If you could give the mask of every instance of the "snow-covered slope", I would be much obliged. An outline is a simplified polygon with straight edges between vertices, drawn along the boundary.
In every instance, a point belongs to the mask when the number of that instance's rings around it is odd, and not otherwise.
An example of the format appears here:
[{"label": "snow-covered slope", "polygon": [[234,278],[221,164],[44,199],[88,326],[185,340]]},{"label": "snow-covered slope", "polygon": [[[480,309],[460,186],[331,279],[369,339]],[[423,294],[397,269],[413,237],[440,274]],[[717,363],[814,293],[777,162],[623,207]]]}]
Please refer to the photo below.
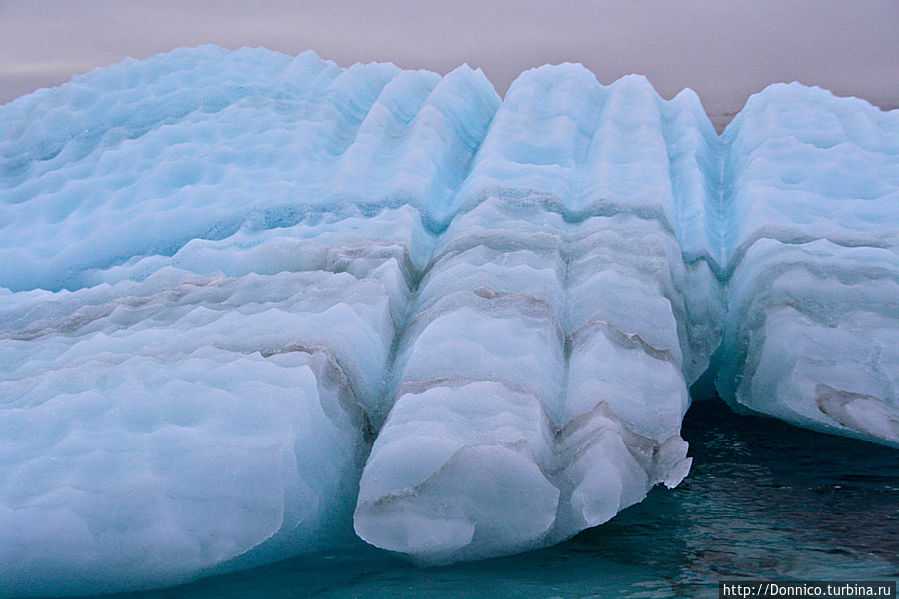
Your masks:
[{"label": "snow-covered slope", "polygon": [[688,90],[665,102],[642,77],[630,76],[604,87],[580,65],[544,67],[521,74],[502,102],[482,73],[464,66],[444,76],[373,63],[343,69],[308,52],[295,58],[263,50],[201,47],[105,68],[0,107],[0,579],[7,594],[75,593],[159,585],[340,544],[355,532],[367,541],[429,563],[504,554],[553,543],[611,518],[657,483],[676,485],[691,464],[679,432],[690,384],[704,372],[723,335],[718,385],[727,401],[822,430],[896,444],[899,301],[896,255],[899,115],[798,85],[773,87],[754,97],[721,138],[715,134],[696,96]]}]

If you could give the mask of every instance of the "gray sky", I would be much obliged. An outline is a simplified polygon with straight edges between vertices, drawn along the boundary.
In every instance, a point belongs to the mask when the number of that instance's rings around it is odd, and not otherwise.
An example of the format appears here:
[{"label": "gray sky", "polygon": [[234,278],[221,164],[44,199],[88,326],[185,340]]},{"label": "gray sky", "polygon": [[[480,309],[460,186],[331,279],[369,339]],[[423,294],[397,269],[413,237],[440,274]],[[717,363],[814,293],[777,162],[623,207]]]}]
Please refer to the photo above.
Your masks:
[{"label": "gray sky", "polygon": [[691,2],[631,1],[511,1],[360,1],[242,2],[227,0],[75,1],[0,0],[0,104],[38,88],[62,83],[72,75],[128,57],[143,58],[181,46],[214,43],[230,48],[259,45],[294,55],[310,48],[344,66],[360,61],[392,61],[404,68],[426,68],[443,73],[464,62],[483,69],[501,94],[518,73],[533,66],[569,61],[584,63],[605,85],[630,72],[646,74],[663,96],[670,97],[685,86],[697,90],[709,112],[739,108],[747,96],[772,82],[796,80],[825,87],[840,95],[859,95],[883,107],[899,106],[899,1],[696,0]]}]

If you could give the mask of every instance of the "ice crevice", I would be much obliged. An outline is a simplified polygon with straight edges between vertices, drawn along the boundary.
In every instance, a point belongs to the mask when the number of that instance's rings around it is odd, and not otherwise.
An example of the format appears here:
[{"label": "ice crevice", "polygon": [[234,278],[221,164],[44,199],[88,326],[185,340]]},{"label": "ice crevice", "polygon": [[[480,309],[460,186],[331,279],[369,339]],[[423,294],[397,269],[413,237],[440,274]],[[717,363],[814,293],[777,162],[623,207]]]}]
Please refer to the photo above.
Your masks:
[{"label": "ice crevice", "polygon": [[899,447],[899,274],[896,200],[899,196],[899,114],[798,84],[772,86],[753,97],[721,136],[716,134],[692,90],[664,101],[642,76],[627,76],[605,87],[579,64],[525,71],[501,100],[482,72],[463,66],[443,76],[376,63],[341,68],[309,52],[293,57],[256,48],[233,51],[207,46],[108,67],[0,106],[0,576],[12,595],[111,591],[164,585],[352,542],[355,536],[421,563],[445,563],[524,551],[561,541],[641,500],[654,484],[677,485],[691,465],[679,431],[692,384],[714,363],[717,391],[734,409],[766,414],[816,430]]}]

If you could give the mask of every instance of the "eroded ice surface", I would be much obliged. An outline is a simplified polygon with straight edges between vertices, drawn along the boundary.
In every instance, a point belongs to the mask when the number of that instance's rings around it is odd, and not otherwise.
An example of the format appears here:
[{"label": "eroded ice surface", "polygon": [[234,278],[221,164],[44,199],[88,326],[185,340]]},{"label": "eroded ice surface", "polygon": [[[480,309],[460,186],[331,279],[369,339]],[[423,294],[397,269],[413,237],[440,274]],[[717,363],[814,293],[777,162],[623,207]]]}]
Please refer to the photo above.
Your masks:
[{"label": "eroded ice surface", "polygon": [[663,101],[644,78],[631,75],[605,87],[580,65],[544,67],[521,74],[502,102],[481,72],[462,67],[444,76],[375,63],[343,69],[309,52],[295,58],[267,51],[202,47],[102,69],[0,107],[0,578],[9,594],[71,593],[153,586],[332,546],[353,535],[428,564],[504,554],[553,543],[611,518],[657,483],[676,485],[691,467],[679,427],[689,402],[687,387],[705,371],[720,341],[718,387],[729,402],[815,428],[896,445],[899,312],[897,286],[897,115],[801,86],[775,86],[754,97],[723,136],[717,136],[692,91]]},{"label": "eroded ice surface", "polygon": [[727,211],[725,245],[729,258],[727,291],[728,315],[717,386],[726,400],[807,428],[876,441],[899,448],[899,111],[883,112],[856,98],[836,98],[824,90],[794,84],[773,86],[751,99],[723,135],[730,149],[724,172]]},{"label": "eroded ice surface", "polygon": [[427,209],[443,204],[461,179],[499,101],[483,74],[464,67],[444,77],[374,64],[341,69],[309,52],[294,58],[259,50],[234,52],[205,47],[102,70],[4,106],[0,115],[3,155],[0,302],[0,576],[10,594],[88,591],[172,583],[203,572],[243,566],[335,544],[352,534],[351,516],[359,475],[372,433],[369,416],[379,408],[390,352],[414,282],[434,244]]},{"label": "eroded ice surface", "polygon": [[688,402],[685,374],[693,379],[704,368],[715,340],[694,339],[686,317],[685,286],[712,281],[706,262],[699,261],[706,279],[688,274],[673,227],[679,203],[704,203],[704,187],[675,188],[670,176],[666,123],[685,111],[702,111],[694,95],[665,104],[643,77],[629,77],[605,88],[583,67],[568,65],[527,71],[512,85],[456,198],[455,218],[442,234],[400,340],[393,374],[395,389],[392,409],[375,443],[361,481],[354,526],[360,536],[378,546],[407,553],[423,561],[449,561],[517,551],[564,539],[583,529],[603,522],[642,498],[657,481],[676,485],[689,469],[685,443],[678,435]]}]

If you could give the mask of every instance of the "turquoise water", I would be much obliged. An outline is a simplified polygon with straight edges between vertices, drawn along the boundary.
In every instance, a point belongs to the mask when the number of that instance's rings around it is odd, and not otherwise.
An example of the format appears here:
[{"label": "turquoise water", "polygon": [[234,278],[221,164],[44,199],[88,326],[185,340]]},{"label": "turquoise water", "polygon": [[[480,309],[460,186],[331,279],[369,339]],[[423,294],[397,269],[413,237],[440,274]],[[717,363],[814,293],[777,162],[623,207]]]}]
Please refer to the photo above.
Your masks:
[{"label": "turquoise water", "polygon": [[128,599],[358,597],[367,599],[406,597],[645,597],[717,597],[717,581],[723,578],[824,579],[894,579],[899,577],[899,452],[870,444],[803,431],[770,419],[735,416],[719,402],[696,403],[685,420],[683,435],[690,443],[695,465],[689,477],[675,490],[656,488],[644,502],[625,511],[612,521],[555,547],[516,556],[437,568],[419,568],[361,544],[338,553],[291,559],[258,569],[207,579],[172,589],[115,596]]}]

